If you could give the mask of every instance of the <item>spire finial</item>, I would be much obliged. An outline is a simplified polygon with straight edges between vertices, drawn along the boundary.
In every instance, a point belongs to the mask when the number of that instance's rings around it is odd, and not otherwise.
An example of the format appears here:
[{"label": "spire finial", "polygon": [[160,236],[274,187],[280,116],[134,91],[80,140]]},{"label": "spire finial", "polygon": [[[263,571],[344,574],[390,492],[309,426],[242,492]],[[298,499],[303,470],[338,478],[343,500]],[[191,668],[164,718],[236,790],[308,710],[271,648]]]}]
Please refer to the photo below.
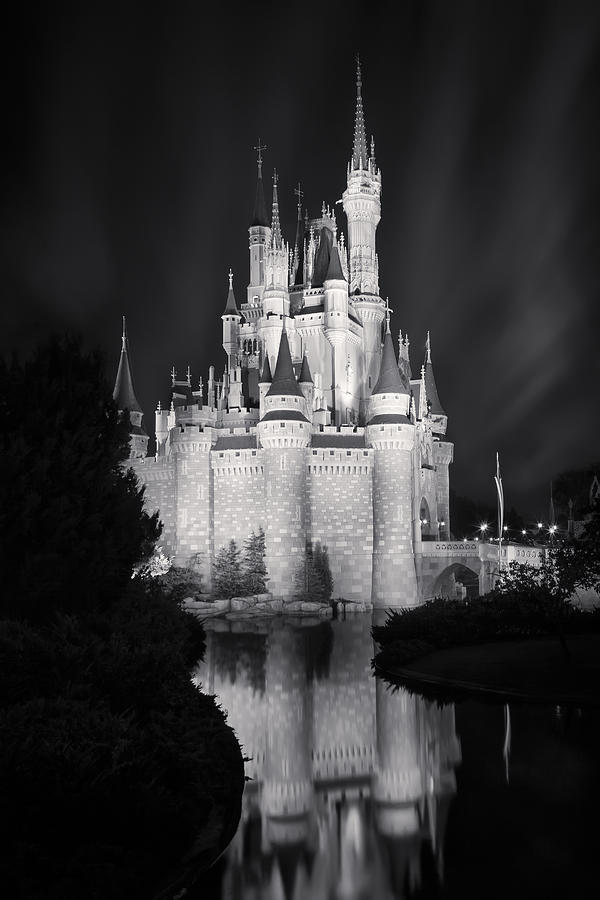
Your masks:
[{"label": "spire finial", "polygon": [[426,346],[426,362],[427,364],[431,364],[432,360],[431,359],[431,352],[430,333],[431,332],[427,331]]},{"label": "spire finial", "polygon": [[385,306],[386,322],[386,332],[390,334],[390,316],[393,311],[389,305],[389,298],[390,297],[386,296]]},{"label": "spire finial", "polygon": [[127,338],[126,327],[126,318],[123,314],[122,321],[122,350],[126,352],[126,342]]},{"label": "spire finial", "polygon": [[174,386],[176,378],[176,370],[174,364],[171,371],[172,386]]},{"label": "spire finial", "polygon": [[352,169],[362,169],[367,167],[368,154],[364,118],[362,95],[362,81],[360,59],[357,53],[356,96],[356,105],[352,165]]},{"label": "spire finial", "polygon": [[231,267],[230,267],[228,275],[229,281],[229,289],[232,290],[233,286],[233,272]]},{"label": "spire finial", "polygon": [[304,193],[301,189],[301,184],[299,180],[297,187],[293,190],[298,199],[297,203],[298,215],[298,219],[301,220],[301,213],[302,201]]},{"label": "spire finial", "polygon": [[258,139],[258,143],[253,149],[257,151],[257,157],[258,177],[262,179],[262,163],[263,161],[262,156],[262,152],[267,149],[267,145],[262,145],[259,137]]}]

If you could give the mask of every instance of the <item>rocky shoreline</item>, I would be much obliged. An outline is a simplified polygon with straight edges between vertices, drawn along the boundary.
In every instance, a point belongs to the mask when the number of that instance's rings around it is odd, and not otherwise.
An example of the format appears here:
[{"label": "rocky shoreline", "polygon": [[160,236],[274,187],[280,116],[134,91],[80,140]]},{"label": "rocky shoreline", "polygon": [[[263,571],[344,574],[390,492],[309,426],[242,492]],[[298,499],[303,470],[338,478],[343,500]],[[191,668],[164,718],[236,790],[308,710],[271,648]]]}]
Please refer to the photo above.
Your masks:
[{"label": "rocky shoreline", "polygon": [[269,592],[243,597],[238,597],[208,601],[187,596],[182,602],[182,607],[204,619],[221,617],[230,620],[236,620],[287,615],[325,619],[334,617],[334,612],[369,612],[372,608],[372,604],[346,601],[341,599],[325,603],[314,601],[285,601],[273,597]]}]

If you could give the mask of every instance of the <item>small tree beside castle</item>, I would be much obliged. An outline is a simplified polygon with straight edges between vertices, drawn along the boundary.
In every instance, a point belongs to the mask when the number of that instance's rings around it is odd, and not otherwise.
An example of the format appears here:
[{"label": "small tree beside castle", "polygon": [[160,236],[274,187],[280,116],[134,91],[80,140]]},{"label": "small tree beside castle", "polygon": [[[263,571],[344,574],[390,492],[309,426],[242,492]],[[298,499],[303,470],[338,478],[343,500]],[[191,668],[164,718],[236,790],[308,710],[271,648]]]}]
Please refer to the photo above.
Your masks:
[{"label": "small tree beside castle", "polygon": [[307,542],[305,553],[296,575],[295,584],[296,599],[315,602],[328,602],[331,596],[333,585],[333,579],[331,574],[327,546],[322,546],[320,542],[316,542],[314,546]]},{"label": "small tree beside castle", "polygon": [[229,544],[221,548],[215,558],[213,568],[213,593],[217,599],[266,593],[267,572],[265,561],[265,533],[261,526],[258,533],[252,532],[245,542],[243,556],[234,539],[230,540]]}]

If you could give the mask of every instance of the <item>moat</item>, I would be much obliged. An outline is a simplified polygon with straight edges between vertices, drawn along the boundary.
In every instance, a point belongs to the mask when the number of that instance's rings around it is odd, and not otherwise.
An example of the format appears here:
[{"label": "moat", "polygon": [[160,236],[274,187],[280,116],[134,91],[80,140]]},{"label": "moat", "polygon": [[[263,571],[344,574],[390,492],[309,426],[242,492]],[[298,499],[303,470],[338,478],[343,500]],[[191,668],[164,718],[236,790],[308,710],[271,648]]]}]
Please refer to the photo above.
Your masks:
[{"label": "moat", "polygon": [[373,900],[409,897],[549,897],[582,894],[595,877],[595,831],[587,824],[595,819],[600,793],[596,761],[600,750],[600,711],[581,708],[465,702],[442,707],[390,686],[372,675],[371,615],[358,613],[343,621],[275,619],[207,623],[207,652],[194,677],[205,691],[216,694],[249,760],[241,820],[235,837],[223,856],[190,895],[226,900],[363,898]]}]

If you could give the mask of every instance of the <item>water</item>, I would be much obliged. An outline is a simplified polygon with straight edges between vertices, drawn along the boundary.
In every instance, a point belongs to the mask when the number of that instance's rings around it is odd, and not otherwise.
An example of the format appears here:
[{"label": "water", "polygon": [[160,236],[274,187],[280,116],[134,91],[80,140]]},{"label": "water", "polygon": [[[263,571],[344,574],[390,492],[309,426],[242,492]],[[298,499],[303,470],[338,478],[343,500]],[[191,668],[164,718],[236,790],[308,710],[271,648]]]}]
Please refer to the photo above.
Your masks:
[{"label": "water", "polygon": [[331,900],[389,900],[404,897],[561,897],[574,894],[587,895],[596,878],[597,813],[600,796],[597,768],[600,746],[600,714],[596,711],[523,705],[507,707],[470,702],[440,707],[402,690],[393,690],[371,674],[370,662],[374,652],[369,614],[331,623],[274,621],[211,622],[207,642],[207,652],[195,679],[222,704],[249,760],[240,827],[225,855],[206,877],[197,896],[226,900]]}]

